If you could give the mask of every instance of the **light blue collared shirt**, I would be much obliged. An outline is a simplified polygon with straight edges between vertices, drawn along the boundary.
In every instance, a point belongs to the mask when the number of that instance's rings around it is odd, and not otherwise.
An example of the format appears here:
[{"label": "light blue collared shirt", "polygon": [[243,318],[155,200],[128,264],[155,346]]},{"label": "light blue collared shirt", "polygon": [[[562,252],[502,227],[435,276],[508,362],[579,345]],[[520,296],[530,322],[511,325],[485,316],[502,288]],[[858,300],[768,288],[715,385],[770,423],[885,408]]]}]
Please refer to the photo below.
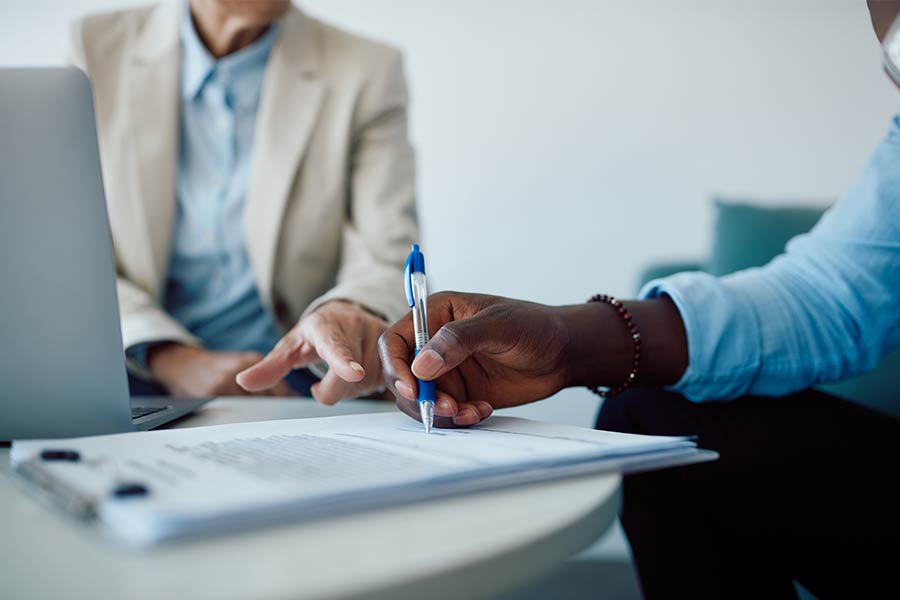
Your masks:
[{"label": "light blue collared shirt", "polygon": [[720,278],[701,273],[684,273],[650,283],[640,292],[642,297],[670,296],[679,309],[686,328],[689,350],[689,367],[674,389],[693,400],[727,399],[746,394],[780,396],[815,384],[843,379],[875,367],[882,355],[900,344],[900,114],[893,119],[889,132],[872,156],[854,187],[833,206],[810,233],[792,239],[785,253],[763,268],[751,269]]},{"label": "light blue collared shirt", "polygon": [[277,33],[275,24],[254,44],[217,61],[210,55],[195,31],[189,12],[185,8],[181,31],[182,57],[180,123],[180,146],[177,181],[177,209],[170,266],[163,307],[211,350],[269,352],[279,339],[272,317],[263,306],[245,248],[242,214],[248,184],[257,111],[266,64]]}]

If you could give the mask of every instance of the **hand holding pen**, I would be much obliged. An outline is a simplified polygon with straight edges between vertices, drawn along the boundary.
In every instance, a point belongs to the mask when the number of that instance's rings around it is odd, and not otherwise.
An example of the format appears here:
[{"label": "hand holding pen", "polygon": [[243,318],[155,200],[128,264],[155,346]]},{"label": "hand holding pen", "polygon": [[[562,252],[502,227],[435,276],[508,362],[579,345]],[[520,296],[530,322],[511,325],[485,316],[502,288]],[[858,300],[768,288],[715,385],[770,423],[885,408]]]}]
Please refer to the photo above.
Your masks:
[{"label": "hand holding pen", "polygon": [[422,419],[417,398],[421,397],[419,381],[436,382],[434,413],[434,426],[442,428],[474,425],[490,416],[495,408],[503,408],[528,403],[551,395],[566,385],[565,356],[570,335],[564,316],[566,309],[484,295],[441,292],[428,298],[427,318],[434,336],[415,353],[417,333],[413,314],[406,315],[382,336],[379,345],[385,383],[397,398],[398,409],[416,420]]}]

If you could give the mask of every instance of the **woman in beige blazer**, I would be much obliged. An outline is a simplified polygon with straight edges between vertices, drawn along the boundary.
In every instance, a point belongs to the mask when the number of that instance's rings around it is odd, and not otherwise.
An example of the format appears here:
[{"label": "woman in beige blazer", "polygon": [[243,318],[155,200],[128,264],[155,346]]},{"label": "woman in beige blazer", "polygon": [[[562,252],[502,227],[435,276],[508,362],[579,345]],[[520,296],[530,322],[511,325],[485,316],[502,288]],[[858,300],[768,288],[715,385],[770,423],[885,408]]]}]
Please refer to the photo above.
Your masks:
[{"label": "woman in beige blazer", "polygon": [[[382,388],[376,343],[388,324],[405,312],[401,268],[410,244],[416,239],[414,158],[407,134],[407,94],[399,51],[339,30],[306,15],[285,0],[238,2],[231,0],[190,0],[88,17],[73,25],[73,58],[92,80],[107,200],[116,255],[118,291],[124,341],[132,374],[152,380],[177,396],[208,396],[244,393],[292,394],[305,391],[282,381],[291,371],[322,360],[329,371],[310,391],[320,402],[331,403]],[[201,41],[209,57],[210,79],[215,77],[218,64],[250,52],[270,36],[259,91],[246,181],[237,180],[240,209],[241,252],[251,273],[263,320],[268,318],[281,340],[274,348],[228,347],[167,310],[179,249],[176,239],[192,194],[183,194],[185,127],[185,78],[191,70],[185,63],[186,35]],[[228,289],[210,299],[222,315],[229,316]],[[210,293],[205,281],[190,281],[189,285]]]}]

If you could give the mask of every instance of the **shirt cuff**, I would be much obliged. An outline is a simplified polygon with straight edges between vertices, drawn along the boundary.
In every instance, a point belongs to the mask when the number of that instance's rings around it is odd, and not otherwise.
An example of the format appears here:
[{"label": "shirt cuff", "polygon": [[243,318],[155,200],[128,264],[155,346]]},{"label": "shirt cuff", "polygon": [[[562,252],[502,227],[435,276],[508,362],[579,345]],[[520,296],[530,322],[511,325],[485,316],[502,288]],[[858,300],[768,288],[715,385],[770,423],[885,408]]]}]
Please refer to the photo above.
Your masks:
[{"label": "shirt cuff", "polygon": [[681,379],[669,388],[693,401],[724,400],[742,396],[751,386],[761,366],[761,340],[754,308],[739,290],[730,285],[727,278],[718,278],[703,272],[687,272],[649,282],[639,293],[640,299],[651,299],[666,295],[673,301],[680,313],[685,328],[688,346],[689,364]]}]

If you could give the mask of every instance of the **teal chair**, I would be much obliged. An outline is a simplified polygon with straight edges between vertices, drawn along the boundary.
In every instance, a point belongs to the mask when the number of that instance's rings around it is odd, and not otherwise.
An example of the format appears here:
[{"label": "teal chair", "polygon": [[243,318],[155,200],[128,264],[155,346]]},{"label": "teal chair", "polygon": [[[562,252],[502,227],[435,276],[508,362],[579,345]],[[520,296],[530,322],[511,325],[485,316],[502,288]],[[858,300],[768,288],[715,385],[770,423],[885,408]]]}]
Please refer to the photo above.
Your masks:
[{"label": "teal chair", "polygon": [[[683,271],[705,271],[718,276],[744,269],[763,265],[782,252],[788,240],[811,229],[824,212],[824,208],[788,207],[766,208],[747,203],[717,199],[714,204],[716,213],[712,251],[707,263],[674,263],[653,265],[641,274],[641,285],[651,280]],[[900,418],[900,349],[896,349],[885,357],[874,371],[836,383],[819,386],[822,390],[854,401]]]}]

